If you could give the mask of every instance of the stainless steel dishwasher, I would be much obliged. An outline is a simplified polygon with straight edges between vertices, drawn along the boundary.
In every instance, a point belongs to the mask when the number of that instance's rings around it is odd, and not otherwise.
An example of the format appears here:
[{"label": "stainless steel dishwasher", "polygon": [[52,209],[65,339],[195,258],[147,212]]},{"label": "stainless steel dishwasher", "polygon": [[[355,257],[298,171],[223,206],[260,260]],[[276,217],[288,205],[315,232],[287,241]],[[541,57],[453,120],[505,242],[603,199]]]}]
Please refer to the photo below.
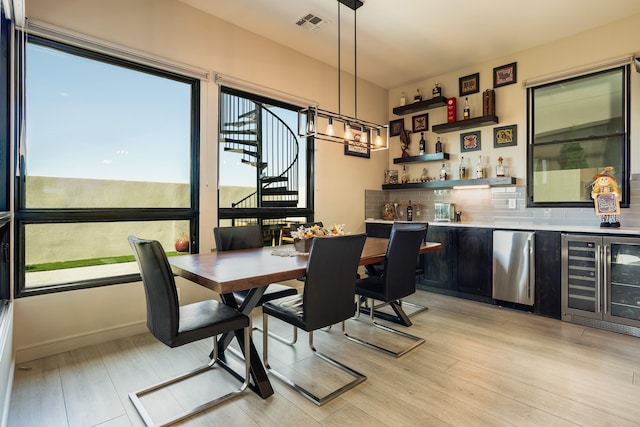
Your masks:
[{"label": "stainless steel dishwasher", "polygon": [[530,306],[534,305],[535,281],[535,264],[534,260],[535,246],[535,233],[527,231],[493,230],[493,266],[492,297],[497,300],[511,302]]}]

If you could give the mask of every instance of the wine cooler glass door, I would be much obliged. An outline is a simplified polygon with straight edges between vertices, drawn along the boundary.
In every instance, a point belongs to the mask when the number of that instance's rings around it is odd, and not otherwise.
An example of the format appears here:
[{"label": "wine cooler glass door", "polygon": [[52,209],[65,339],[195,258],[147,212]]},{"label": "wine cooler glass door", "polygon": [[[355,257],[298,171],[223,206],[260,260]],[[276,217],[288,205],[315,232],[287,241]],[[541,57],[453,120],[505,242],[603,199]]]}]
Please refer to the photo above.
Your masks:
[{"label": "wine cooler glass door", "polygon": [[619,239],[607,238],[605,243],[610,261],[607,266],[606,273],[606,281],[608,285],[607,308],[604,319],[635,326],[640,326],[640,239]]}]

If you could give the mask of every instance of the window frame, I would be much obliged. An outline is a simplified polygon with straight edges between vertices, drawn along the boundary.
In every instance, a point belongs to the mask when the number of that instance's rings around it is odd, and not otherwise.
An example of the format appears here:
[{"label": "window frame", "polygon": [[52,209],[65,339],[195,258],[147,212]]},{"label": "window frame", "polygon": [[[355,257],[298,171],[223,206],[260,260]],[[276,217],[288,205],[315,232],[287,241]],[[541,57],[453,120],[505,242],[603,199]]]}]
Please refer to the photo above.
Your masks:
[{"label": "window frame", "polygon": [[[154,67],[127,59],[123,59],[83,47],[76,46],[34,35],[27,35],[27,43],[34,43],[70,54],[124,68],[185,83],[191,86],[190,178],[190,208],[79,208],[67,209],[45,208],[26,208],[24,161],[23,155],[18,153],[17,172],[15,178],[15,243],[15,297],[21,297],[139,281],[140,275],[134,274],[104,277],[96,279],[25,289],[25,226],[30,224],[100,222],[151,221],[174,220],[188,220],[190,224],[190,250],[194,253],[198,253],[199,219],[200,133],[200,99],[201,83],[198,78],[181,75],[175,72]],[[25,61],[24,52],[19,52],[20,61]],[[25,81],[20,81],[18,87],[24,90]]]},{"label": "window frame", "polygon": [[[534,176],[533,172],[534,152],[534,101],[533,97],[535,89],[551,86],[574,80],[582,79],[617,70],[622,70],[623,109],[624,131],[620,136],[622,140],[622,168],[620,172],[621,182],[618,182],[622,196],[620,206],[628,209],[630,201],[630,152],[631,144],[630,140],[631,118],[631,75],[630,64],[615,66],[570,77],[539,84],[527,88],[526,100],[527,104],[527,207],[534,208],[540,207],[553,208],[593,208],[593,201],[535,202],[533,198],[534,192]],[[602,136],[597,134],[596,138]]]}]

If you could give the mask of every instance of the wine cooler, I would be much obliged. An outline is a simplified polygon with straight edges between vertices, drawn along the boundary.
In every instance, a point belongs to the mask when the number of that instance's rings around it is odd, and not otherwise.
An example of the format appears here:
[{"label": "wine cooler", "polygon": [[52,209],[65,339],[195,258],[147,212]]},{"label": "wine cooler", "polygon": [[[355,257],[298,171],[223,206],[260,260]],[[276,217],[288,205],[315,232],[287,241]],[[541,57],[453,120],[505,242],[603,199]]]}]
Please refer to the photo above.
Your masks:
[{"label": "wine cooler", "polygon": [[628,334],[640,337],[640,238],[562,234],[562,319],[568,321]]}]

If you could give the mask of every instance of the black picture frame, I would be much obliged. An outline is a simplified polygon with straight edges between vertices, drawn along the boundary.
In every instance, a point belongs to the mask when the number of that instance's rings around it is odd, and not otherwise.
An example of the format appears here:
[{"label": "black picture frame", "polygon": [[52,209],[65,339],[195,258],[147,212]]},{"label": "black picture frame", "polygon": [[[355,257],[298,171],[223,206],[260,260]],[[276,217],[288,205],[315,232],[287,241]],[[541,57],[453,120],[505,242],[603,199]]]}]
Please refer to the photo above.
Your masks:
[{"label": "black picture frame", "polygon": [[517,145],[517,125],[511,125],[507,126],[497,127],[493,129],[494,137],[494,148],[497,148]]},{"label": "black picture frame", "polygon": [[517,82],[517,62],[513,62],[493,69],[493,87],[496,88],[513,84]]},{"label": "black picture frame", "polygon": [[473,151],[481,150],[481,131],[471,131],[473,132],[461,133],[460,136],[460,152],[463,153]]},{"label": "black picture frame", "polygon": [[479,73],[475,73],[470,75],[459,78],[459,95],[460,97],[479,92]]},{"label": "black picture frame", "polygon": [[412,117],[412,130],[414,133],[417,132],[427,131],[429,126],[428,117],[428,115],[429,114],[426,113],[422,114],[416,115]]},{"label": "black picture frame", "polygon": [[359,130],[352,130],[353,140],[345,141],[344,148],[344,155],[347,155],[365,158],[370,158],[370,146],[368,142],[360,142],[360,136],[365,133],[368,135],[371,133],[369,129],[365,129],[361,131]]},{"label": "black picture frame", "polygon": [[390,137],[399,136],[404,128],[404,119],[397,119],[389,122],[389,135]]}]

